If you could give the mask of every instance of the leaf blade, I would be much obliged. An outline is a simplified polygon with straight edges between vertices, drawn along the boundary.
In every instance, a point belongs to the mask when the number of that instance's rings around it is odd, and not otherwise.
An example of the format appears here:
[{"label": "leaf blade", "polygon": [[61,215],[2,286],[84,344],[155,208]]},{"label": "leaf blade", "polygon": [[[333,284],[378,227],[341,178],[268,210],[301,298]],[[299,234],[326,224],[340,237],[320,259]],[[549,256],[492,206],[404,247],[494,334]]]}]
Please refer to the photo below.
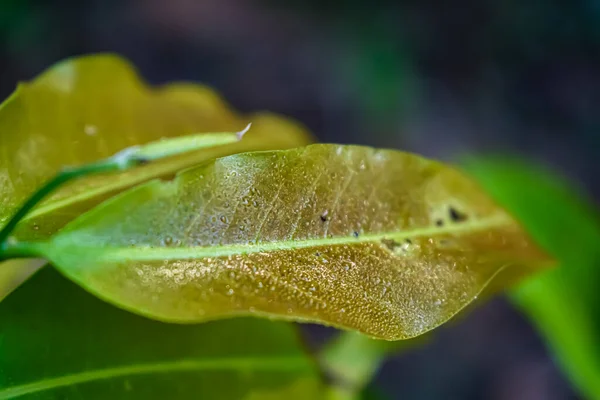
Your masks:
[{"label": "leaf blade", "polygon": [[288,151],[249,153],[223,158],[186,172],[169,182],[152,182],[117,197],[75,221],[48,243],[36,245],[38,252],[50,258],[65,274],[101,297],[134,312],[167,321],[195,322],[230,316],[252,314],[323,323],[386,339],[402,339],[419,335],[445,322],[475,298],[491,279],[508,264],[535,265],[549,261],[513,219],[484,195],[475,184],[451,168],[405,153],[354,146],[316,145]]},{"label": "leaf blade", "polygon": [[310,397],[322,398],[324,392],[314,362],[303,351],[293,325],[265,321],[242,319],[186,327],[158,323],[121,311],[94,298],[50,268],[45,268],[0,305],[0,313],[3,323],[0,327],[0,346],[3,356],[0,360],[0,398],[48,398],[61,397],[99,399],[110,398],[188,398],[196,396],[233,399],[250,397],[263,398],[262,393],[286,391],[289,386],[298,387],[298,399]]}]

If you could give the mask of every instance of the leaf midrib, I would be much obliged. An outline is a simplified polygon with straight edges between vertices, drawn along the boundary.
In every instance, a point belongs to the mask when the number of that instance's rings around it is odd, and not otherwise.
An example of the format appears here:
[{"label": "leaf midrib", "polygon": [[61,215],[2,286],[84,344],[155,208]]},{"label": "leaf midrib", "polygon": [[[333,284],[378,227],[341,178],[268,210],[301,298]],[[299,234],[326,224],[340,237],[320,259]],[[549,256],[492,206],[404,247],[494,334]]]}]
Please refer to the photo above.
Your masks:
[{"label": "leaf midrib", "polygon": [[288,356],[286,357],[256,358],[234,358],[212,359],[188,359],[157,363],[138,364],[86,371],[54,378],[50,378],[16,386],[0,389],[0,399],[9,399],[29,394],[77,384],[126,376],[187,371],[232,371],[251,370],[274,371],[289,371],[310,370],[311,366],[310,362],[307,358],[300,356]]},{"label": "leaf midrib", "polygon": [[[498,213],[488,217],[466,222],[452,224],[443,228],[437,227],[426,227],[407,231],[363,234],[358,237],[348,236],[329,237],[299,240],[292,240],[276,241],[253,244],[236,244],[220,246],[176,247],[122,247],[80,245],[72,240],[73,236],[69,233],[66,237],[57,236],[54,241],[38,243],[21,243],[26,247],[35,250],[40,254],[52,254],[63,248],[77,248],[89,250],[99,250],[93,253],[95,259],[109,262],[126,260],[131,261],[174,260],[205,258],[214,258],[257,253],[265,253],[306,248],[341,245],[350,245],[361,243],[380,242],[385,239],[400,241],[417,237],[445,234],[456,234],[479,231],[510,224],[515,222],[506,214]],[[94,243],[89,238],[74,230],[73,235],[84,243]]]}]

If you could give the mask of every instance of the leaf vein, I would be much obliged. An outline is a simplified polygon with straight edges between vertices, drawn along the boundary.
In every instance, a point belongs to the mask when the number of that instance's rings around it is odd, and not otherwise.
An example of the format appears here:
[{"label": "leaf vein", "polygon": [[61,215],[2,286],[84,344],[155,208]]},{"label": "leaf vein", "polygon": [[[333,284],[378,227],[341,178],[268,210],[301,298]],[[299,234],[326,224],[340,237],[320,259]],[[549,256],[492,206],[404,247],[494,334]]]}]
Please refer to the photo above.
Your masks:
[{"label": "leaf vein", "polygon": [[38,381],[11,387],[0,390],[0,399],[9,399],[29,394],[88,382],[108,379],[125,376],[165,373],[176,371],[205,371],[209,370],[230,371],[256,370],[271,371],[288,371],[309,370],[311,366],[308,360],[300,356],[284,356],[268,358],[241,358],[207,359],[203,360],[195,359],[187,359],[157,363],[139,364],[87,371],[53,378],[49,378]]}]

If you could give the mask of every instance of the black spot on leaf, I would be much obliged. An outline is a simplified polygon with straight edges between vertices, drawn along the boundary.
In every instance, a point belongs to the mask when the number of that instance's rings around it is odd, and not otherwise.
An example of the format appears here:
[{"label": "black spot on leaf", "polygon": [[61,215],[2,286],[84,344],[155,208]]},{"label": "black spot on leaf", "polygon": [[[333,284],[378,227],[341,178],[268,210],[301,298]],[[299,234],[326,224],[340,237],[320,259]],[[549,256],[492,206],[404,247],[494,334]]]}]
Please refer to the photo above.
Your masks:
[{"label": "black spot on leaf", "polygon": [[450,219],[454,222],[462,222],[467,220],[468,216],[465,214],[460,212],[453,207],[449,207],[449,213]]}]

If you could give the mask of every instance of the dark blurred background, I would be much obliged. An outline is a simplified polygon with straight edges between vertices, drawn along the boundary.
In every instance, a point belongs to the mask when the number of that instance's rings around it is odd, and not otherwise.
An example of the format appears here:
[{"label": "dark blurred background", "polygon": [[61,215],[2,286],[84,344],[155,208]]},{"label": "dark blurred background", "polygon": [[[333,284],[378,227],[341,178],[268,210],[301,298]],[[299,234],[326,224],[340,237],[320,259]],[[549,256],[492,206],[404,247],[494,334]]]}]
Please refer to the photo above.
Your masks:
[{"label": "dark blurred background", "polygon": [[[450,161],[468,153],[509,152],[542,161],[571,178],[597,199],[600,195],[598,152],[600,139],[600,0],[456,0],[447,2],[427,0],[311,0],[265,1],[255,0],[0,0],[0,96],[8,96],[18,80],[28,80],[56,61],[73,55],[107,51],[120,53],[131,60],[151,83],[179,80],[201,81],[213,87],[240,111],[267,109],[294,117],[310,128],[321,141],[364,144],[403,149]],[[505,300],[497,299],[441,329],[425,345],[404,352],[387,363],[375,381],[381,391],[394,399],[576,399],[531,325]]]}]

